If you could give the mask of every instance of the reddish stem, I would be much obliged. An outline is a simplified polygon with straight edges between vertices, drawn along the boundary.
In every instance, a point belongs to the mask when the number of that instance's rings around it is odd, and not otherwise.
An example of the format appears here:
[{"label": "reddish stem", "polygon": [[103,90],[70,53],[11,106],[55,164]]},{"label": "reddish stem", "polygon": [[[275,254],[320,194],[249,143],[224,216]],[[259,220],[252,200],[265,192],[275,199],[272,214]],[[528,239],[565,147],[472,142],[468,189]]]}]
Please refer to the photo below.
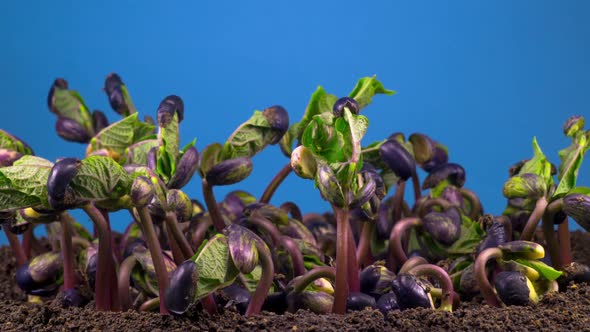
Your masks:
[{"label": "reddish stem", "polygon": [[359,242],[356,253],[356,256],[359,267],[362,269],[369,265],[373,263],[373,258],[371,254],[370,246],[371,238],[375,225],[374,221],[363,222],[363,225]]},{"label": "reddish stem", "polygon": [[254,315],[259,313],[263,305],[269,290],[272,285],[274,278],[274,268],[270,252],[266,245],[260,241],[255,241],[256,250],[258,250],[260,264],[262,269],[261,276],[256,289],[250,300],[248,307],[245,313],[246,316]]},{"label": "reddish stem", "polygon": [[537,200],[535,207],[533,211],[529,217],[521,235],[520,240],[531,241],[537,228],[538,224],[542,217],[548,204],[546,197],[542,197]]},{"label": "reddish stem", "polygon": [[477,258],[474,265],[474,274],[480,290],[480,292],[484,299],[490,306],[497,307],[501,307],[502,305],[488,279],[487,274],[486,265],[489,260],[501,258],[503,254],[499,248],[488,248],[480,253]]},{"label": "reddish stem", "polygon": [[73,221],[70,215],[66,212],[62,212],[60,216],[62,228],[60,240],[62,257],[63,258],[64,280],[64,290],[69,290],[75,288],[75,282],[74,261],[73,254],[72,235],[71,224]]},{"label": "reddish stem", "polygon": [[390,270],[395,271],[397,267],[401,267],[407,260],[407,256],[403,248],[402,241],[404,236],[410,228],[414,227],[418,227],[422,225],[422,220],[418,218],[414,217],[411,217],[402,219],[395,224],[390,235],[389,242],[389,249],[388,266]]},{"label": "reddish stem", "polygon": [[419,178],[418,174],[416,170],[414,170],[414,171],[412,174],[412,181],[414,192],[414,202],[418,202],[421,197],[421,191]]},{"label": "reddish stem", "polygon": [[22,245],[25,255],[29,261],[30,258],[31,260],[32,246],[34,234],[34,226],[30,224],[28,228],[23,235],[22,241]]},{"label": "reddish stem", "polygon": [[268,185],[265,190],[260,199],[260,203],[269,203],[272,197],[276,190],[291,172],[292,170],[290,163],[287,163],[275,176]]},{"label": "reddish stem", "polygon": [[348,280],[348,260],[347,256],[348,250],[349,232],[348,221],[348,210],[334,207],[336,213],[337,227],[337,238],[336,261],[336,272],[334,298],[334,302],[332,312],[336,314],[345,314],[346,310],[346,304],[349,292],[347,278]]},{"label": "reddish stem", "polygon": [[132,307],[131,306],[130,291],[129,292],[130,285],[130,281],[131,273],[137,261],[137,260],[132,254],[125,259],[123,261],[120,266],[118,280],[118,292],[122,309],[125,311]]},{"label": "reddish stem", "polygon": [[14,234],[7,229],[7,227],[3,227],[10,246],[12,250],[16,260],[17,266],[21,266],[25,264],[27,261],[27,257],[22,247],[21,246],[17,235]]},{"label": "reddish stem", "polygon": [[204,177],[202,180],[202,189],[204,197],[205,202],[211,219],[213,224],[218,232],[222,232],[226,225],[224,221],[218,208],[216,200],[211,186]]},{"label": "reddish stem", "polygon": [[564,221],[558,226],[558,230],[559,248],[562,266],[557,268],[559,269],[564,266],[570,265],[573,261],[571,247],[570,234],[568,220],[567,215]]},{"label": "reddish stem", "polygon": [[347,254],[348,264],[347,262],[348,284],[349,292],[360,292],[360,288],[359,269],[356,254],[356,243],[353,235],[352,228],[349,221],[346,225],[348,229],[347,233],[348,235]]}]

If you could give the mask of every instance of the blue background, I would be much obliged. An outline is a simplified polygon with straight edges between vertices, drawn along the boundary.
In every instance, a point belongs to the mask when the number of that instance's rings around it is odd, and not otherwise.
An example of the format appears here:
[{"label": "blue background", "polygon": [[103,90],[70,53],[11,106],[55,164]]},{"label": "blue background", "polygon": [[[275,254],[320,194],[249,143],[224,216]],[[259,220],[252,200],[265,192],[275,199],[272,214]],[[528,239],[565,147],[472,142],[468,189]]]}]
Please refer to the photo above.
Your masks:
[{"label": "blue background", "polygon": [[[178,93],[185,101],[186,117],[182,125],[182,144],[196,137],[199,151],[212,142],[224,141],[238,124],[246,120],[254,110],[281,103],[290,113],[292,122],[299,120],[311,94],[319,84],[335,95],[347,95],[359,77],[376,74],[386,87],[398,91],[394,97],[378,96],[366,111],[371,123],[364,144],[383,138],[394,132],[424,132],[450,147],[451,160],[467,168],[467,186],[479,194],[487,213],[500,214],[506,204],[501,192],[510,164],[532,155],[531,140],[535,134],[548,158],[558,164],[557,151],[570,143],[562,134],[562,123],[573,113],[589,117],[590,95],[590,1],[337,1],[272,1],[240,3],[181,1],[153,4],[143,1],[78,1],[0,2],[0,73],[1,127],[27,141],[39,155],[52,160],[67,156],[83,156],[85,146],[64,142],[54,133],[55,116],[46,109],[47,90],[56,77],[65,77],[72,88],[78,90],[91,108],[104,110],[112,122],[120,118],[110,108],[101,87],[107,74],[114,71],[122,76],[140,113],[154,115],[161,98]],[[273,146],[254,158],[253,175],[238,186],[215,189],[219,200],[230,190],[245,187],[258,197],[270,179],[288,160]],[[295,200],[305,212],[326,210],[329,206],[322,201],[312,182],[291,175],[272,202]],[[590,186],[589,163],[583,164],[578,184]],[[184,187],[191,196],[202,199],[199,180]],[[113,218],[114,228],[121,231],[129,219],[125,214]]]}]

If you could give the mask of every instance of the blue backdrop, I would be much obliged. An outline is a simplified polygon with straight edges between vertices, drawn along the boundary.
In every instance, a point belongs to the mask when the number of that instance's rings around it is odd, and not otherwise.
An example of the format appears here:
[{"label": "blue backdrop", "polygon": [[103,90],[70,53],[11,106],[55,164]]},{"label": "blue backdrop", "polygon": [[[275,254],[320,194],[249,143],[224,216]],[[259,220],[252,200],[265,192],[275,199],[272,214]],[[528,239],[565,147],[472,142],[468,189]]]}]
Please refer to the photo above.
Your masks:
[{"label": "blue backdrop", "polygon": [[[347,95],[359,77],[376,74],[386,87],[399,92],[394,96],[378,96],[365,113],[371,121],[365,143],[381,139],[393,132],[425,132],[449,147],[451,159],[467,169],[467,186],[479,194],[487,212],[500,214],[505,204],[501,191],[509,166],[514,162],[532,156],[531,141],[534,135],[551,161],[558,163],[557,151],[570,143],[562,134],[562,124],[570,114],[581,114],[590,119],[590,2],[586,1],[464,1],[299,1],[213,2],[181,1],[153,4],[143,1],[76,1],[0,2],[0,73],[1,127],[27,141],[39,155],[52,160],[66,156],[83,156],[85,146],[63,142],[54,132],[55,116],[46,109],[46,93],[54,78],[63,77],[81,93],[90,107],[106,111],[111,122],[119,118],[110,108],[101,87],[108,72],[120,73],[141,113],[154,115],[161,98],[178,93],[185,101],[187,115],[182,125],[182,144],[196,137],[199,150],[211,142],[224,141],[236,126],[248,118],[254,110],[281,103],[290,113],[292,121],[300,118],[312,92],[320,85],[335,95]],[[287,161],[275,146],[255,157],[253,175],[239,186],[215,189],[220,200],[231,189],[247,188],[258,197],[269,180]],[[278,191],[273,202],[295,200],[305,212],[326,210],[329,206],[322,201],[312,182],[291,176]],[[185,187],[190,196],[202,199],[198,180]],[[590,185],[590,166],[583,164],[579,184]],[[115,229],[121,230],[129,219],[125,214],[113,219]]]}]

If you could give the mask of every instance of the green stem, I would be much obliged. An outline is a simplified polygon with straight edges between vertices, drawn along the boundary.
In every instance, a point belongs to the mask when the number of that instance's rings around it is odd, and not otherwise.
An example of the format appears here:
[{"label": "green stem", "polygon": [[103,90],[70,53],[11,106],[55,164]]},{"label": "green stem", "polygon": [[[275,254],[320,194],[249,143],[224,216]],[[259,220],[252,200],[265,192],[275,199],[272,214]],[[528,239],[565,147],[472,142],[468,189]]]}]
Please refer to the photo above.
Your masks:
[{"label": "green stem", "polygon": [[474,264],[474,274],[480,290],[480,292],[484,299],[490,306],[497,307],[501,307],[502,304],[496,295],[495,291],[488,279],[487,274],[486,265],[489,260],[501,258],[502,256],[502,251],[498,247],[494,248],[489,248],[481,252],[478,256]]},{"label": "green stem", "polygon": [[62,229],[60,239],[62,257],[63,261],[64,277],[64,285],[63,283],[64,290],[69,290],[75,288],[75,279],[74,262],[73,253],[72,236],[71,223],[74,221],[67,211],[65,211],[60,214]]},{"label": "green stem", "polygon": [[[165,291],[168,287],[168,273],[164,262],[160,245],[153,224],[152,219],[147,207],[136,207],[137,211],[145,233],[144,233],[146,240],[152,259],[158,282],[159,296],[160,298],[164,298]],[[160,313],[164,315],[169,314],[162,300],[160,304]]]},{"label": "green stem", "polygon": [[290,163],[287,163],[275,176],[268,185],[262,195],[260,199],[260,203],[269,203],[272,197],[276,190],[291,172],[292,170]]},{"label": "green stem", "polygon": [[188,259],[194,255],[194,252],[183,233],[179,230],[176,214],[173,212],[166,212],[166,224],[168,232],[176,243],[180,249],[184,257],[184,260]]},{"label": "green stem", "polygon": [[262,269],[261,276],[255,291],[251,298],[245,314],[247,316],[258,314],[261,310],[269,290],[272,285],[274,278],[274,267],[272,261],[271,255],[265,244],[260,241],[255,241],[256,250],[258,250],[260,264]]},{"label": "green stem", "polygon": [[348,233],[349,229],[348,224],[348,210],[334,207],[336,213],[337,227],[337,238],[336,261],[336,272],[334,298],[334,302],[332,312],[336,314],[345,314],[346,310],[346,304],[349,292],[347,279],[348,275],[348,257],[347,259],[349,237]]},{"label": "green stem", "polygon": [[336,271],[333,267],[325,266],[320,266],[322,267],[317,267],[307,272],[298,278],[293,280],[293,293],[301,293],[314,281],[321,278],[327,278],[333,281],[336,279]]},{"label": "green stem", "polygon": [[425,276],[432,277],[437,279],[442,289],[440,310],[447,311],[451,312],[453,307],[453,298],[454,290],[452,282],[447,272],[440,267],[432,264],[424,264],[413,267],[408,273],[418,276]]},{"label": "green stem", "polygon": [[16,260],[17,266],[21,266],[27,263],[27,258],[23,249],[20,244],[18,237],[18,236],[11,232],[9,231],[7,227],[3,227],[10,246],[12,250]]},{"label": "green stem", "polygon": [[531,241],[533,237],[539,222],[543,215],[548,204],[546,197],[544,196],[537,200],[535,207],[533,211],[529,217],[525,226],[522,233],[521,232],[520,240]]},{"label": "green stem", "polygon": [[390,235],[389,242],[389,249],[388,266],[390,270],[395,271],[397,267],[401,267],[408,259],[406,254],[403,248],[402,240],[407,231],[413,227],[418,227],[422,225],[422,220],[418,218],[414,217],[410,217],[402,219],[395,224]]},{"label": "green stem", "polygon": [[131,306],[130,291],[130,280],[132,271],[135,266],[137,260],[133,254],[124,259],[120,266],[118,280],[118,291],[122,309],[124,311],[128,310]]},{"label": "green stem", "polygon": [[211,219],[217,231],[221,232],[225,229],[226,225],[224,221],[218,208],[216,200],[212,188],[211,184],[210,186],[204,177],[202,180],[202,189],[206,205]]},{"label": "green stem", "polygon": [[111,284],[111,275],[115,274],[115,263],[112,256],[111,240],[111,236],[107,222],[103,215],[93,204],[90,203],[83,206],[82,208],[92,221],[95,227],[99,240],[97,256],[97,267],[95,287],[95,297],[96,309],[100,311],[108,311],[113,309],[111,305],[111,293],[115,286]]}]

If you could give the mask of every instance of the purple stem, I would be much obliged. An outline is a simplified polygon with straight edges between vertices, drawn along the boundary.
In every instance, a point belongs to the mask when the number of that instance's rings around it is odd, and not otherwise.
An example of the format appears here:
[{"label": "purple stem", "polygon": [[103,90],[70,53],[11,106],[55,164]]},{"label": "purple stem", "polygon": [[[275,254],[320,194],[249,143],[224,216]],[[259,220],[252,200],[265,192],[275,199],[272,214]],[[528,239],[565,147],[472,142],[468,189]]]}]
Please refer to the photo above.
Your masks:
[{"label": "purple stem", "polygon": [[292,170],[290,163],[287,163],[275,176],[268,185],[265,190],[260,199],[260,203],[269,203],[272,197],[276,190],[291,172]]},{"label": "purple stem", "polygon": [[388,268],[393,271],[396,271],[397,267],[401,267],[407,260],[407,256],[403,248],[402,239],[409,229],[413,227],[418,227],[422,225],[422,220],[418,218],[414,217],[410,217],[402,219],[395,224],[390,235],[389,242],[389,247]]},{"label": "purple stem", "polygon": [[212,188],[211,184],[210,186],[204,177],[202,180],[202,189],[206,205],[211,219],[217,231],[221,232],[225,229],[226,225],[224,221],[218,208],[216,200]]},{"label": "purple stem", "polygon": [[259,313],[263,305],[269,290],[272,285],[274,278],[274,267],[272,261],[271,255],[266,245],[260,241],[255,241],[256,250],[258,250],[259,260],[262,270],[261,276],[256,289],[250,300],[248,307],[245,313],[246,316],[254,315]]},{"label": "purple stem", "polygon": [[72,236],[71,223],[74,221],[67,211],[65,211],[60,214],[62,228],[60,240],[62,256],[63,260],[64,278],[64,290],[69,290],[75,288],[75,281],[74,262],[73,253]]},{"label": "purple stem", "polygon": [[480,292],[484,299],[490,306],[497,307],[501,307],[502,304],[496,295],[494,289],[488,280],[486,266],[487,262],[492,259],[497,259],[502,257],[502,251],[498,248],[488,248],[480,253],[477,258],[474,264],[474,274],[480,290]]}]

